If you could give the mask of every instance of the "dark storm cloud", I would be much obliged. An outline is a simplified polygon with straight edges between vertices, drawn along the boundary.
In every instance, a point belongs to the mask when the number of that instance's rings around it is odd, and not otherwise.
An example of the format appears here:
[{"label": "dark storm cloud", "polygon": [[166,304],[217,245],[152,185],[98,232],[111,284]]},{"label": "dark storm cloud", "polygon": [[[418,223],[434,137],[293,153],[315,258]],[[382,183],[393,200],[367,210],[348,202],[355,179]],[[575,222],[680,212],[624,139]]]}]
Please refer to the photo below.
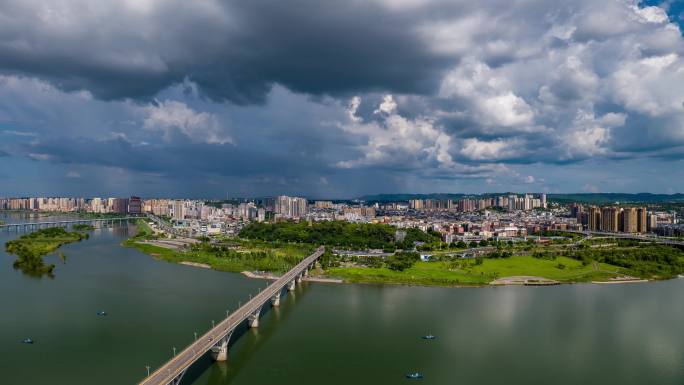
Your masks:
[{"label": "dark storm cloud", "polygon": [[[3,157],[4,171],[29,178],[29,170],[57,167],[60,177],[73,170],[85,176],[99,168],[111,178],[137,178],[138,183],[150,175],[161,175],[147,185],[199,191],[230,183],[238,191],[264,191],[277,180],[283,191],[320,191],[336,196],[387,189],[450,187],[503,180],[518,184],[544,180],[522,170],[533,170],[553,180],[556,169],[569,169],[593,159],[615,169],[631,158],[646,162],[678,159],[684,142],[684,86],[684,39],[663,10],[634,1],[546,0],[382,0],[331,2],[312,0],[289,1],[73,0],[46,2],[35,0],[0,1],[0,122],[15,132],[2,147],[13,155]],[[186,176],[193,175],[193,186],[184,186]]]},{"label": "dark storm cloud", "polygon": [[427,93],[436,90],[442,71],[454,61],[430,51],[413,31],[415,18],[405,12],[393,12],[374,3],[308,1],[280,2],[258,0],[245,2],[208,2],[195,6],[182,2],[150,3],[150,9],[143,11],[89,2],[85,9],[61,9],[53,15],[49,6],[36,13],[29,1],[6,2],[0,6],[0,20],[5,24],[0,29],[0,67],[6,71],[39,76],[66,90],[87,89],[100,98],[146,98],[171,85],[187,79],[197,83],[202,91],[213,99],[244,103],[261,102],[275,82],[295,91],[313,94],[341,94],[378,90],[406,93]]},{"label": "dark storm cloud", "polygon": [[198,143],[179,145],[156,146],[150,145],[134,145],[122,139],[101,141],[82,139],[66,141],[55,139],[26,145],[26,151],[34,159],[61,163],[82,164],[117,167],[140,172],[162,173],[172,177],[180,177],[188,173],[211,174],[226,176],[255,176],[276,174],[285,177],[295,177],[302,174],[302,169],[309,173],[331,172],[324,164],[309,156],[283,155],[257,153],[230,145]]}]

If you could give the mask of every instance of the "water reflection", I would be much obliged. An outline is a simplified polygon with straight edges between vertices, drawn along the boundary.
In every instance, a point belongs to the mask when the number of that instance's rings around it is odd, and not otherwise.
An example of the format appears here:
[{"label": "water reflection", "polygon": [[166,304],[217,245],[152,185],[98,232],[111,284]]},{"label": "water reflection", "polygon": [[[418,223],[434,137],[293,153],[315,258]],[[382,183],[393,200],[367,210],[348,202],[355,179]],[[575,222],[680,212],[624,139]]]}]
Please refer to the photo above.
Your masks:
[{"label": "water reflection", "polygon": [[[626,285],[571,285],[540,288],[512,287],[467,289],[306,283],[281,298],[281,306],[262,313],[258,330],[241,329],[231,342],[228,362],[216,363],[204,356],[187,375],[185,385],[325,384],[330,385],[404,383],[404,373],[416,370],[426,374],[421,384],[560,384],[681,385],[684,381],[684,335],[681,331],[684,314],[684,279],[664,282]],[[241,276],[158,261],[120,244],[131,229],[113,227],[94,231],[90,241],[63,246],[69,262],[63,265],[55,254],[45,261],[57,264],[55,280],[32,280],[12,270],[13,258],[0,250],[0,302],[0,358],[3,363],[0,384],[91,384],[94,378],[103,385],[134,383],[144,376],[146,364],[155,368],[170,357],[172,346],[182,347],[194,339],[194,330],[201,334],[217,320],[266,283]],[[38,342],[30,347],[18,342],[29,336]],[[419,337],[429,332],[438,339],[426,342]],[[107,309],[108,317],[96,317],[97,309]],[[17,235],[1,233],[2,244]]]}]

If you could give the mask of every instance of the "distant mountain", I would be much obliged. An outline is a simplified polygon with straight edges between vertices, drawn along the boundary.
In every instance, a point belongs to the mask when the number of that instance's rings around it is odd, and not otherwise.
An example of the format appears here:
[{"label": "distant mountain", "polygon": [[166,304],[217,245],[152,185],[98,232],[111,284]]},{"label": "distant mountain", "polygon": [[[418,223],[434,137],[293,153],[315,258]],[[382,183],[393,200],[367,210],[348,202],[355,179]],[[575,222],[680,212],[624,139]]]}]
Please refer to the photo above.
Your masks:
[{"label": "distant mountain", "polygon": [[430,193],[432,194],[385,194],[365,195],[356,199],[361,200],[368,202],[390,202],[407,201],[415,199],[434,199],[443,200],[452,199],[452,200],[461,198],[466,195],[464,194]]},{"label": "distant mountain", "polygon": [[451,193],[440,193],[418,194],[412,194],[407,193],[403,194],[382,194],[368,195],[357,198],[359,200],[363,200],[367,202],[389,202],[406,201],[416,199],[426,199],[445,200],[449,199],[456,200],[466,197],[487,197],[512,194],[510,193],[499,193],[473,194]]},{"label": "distant mountain", "polygon": [[[547,194],[547,200],[563,203],[569,203],[574,202],[583,203],[606,204],[615,202],[628,203],[658,203],[677,202],[684,203],[684,194],[662,194],[640,193],[631,194],[627,193],[574,193],[570,194]],[[414,199],[458,200],[464,197],[486,197],[515,194],[515,193],[460,194],[442,193],[418,194],[406,194],[379,194],[362,196],[356,199],[368,202],[391,202],[406,201]]]},{"label": "distant mountain", "polygon": [[548,194],[548,200],[564,203],[576,202],[581,203],[607,204],[616,202],[625,203],[661,203],[684,202],[684,194],[679,193],[675,194],[662,194],[640,193],[631,194],[625,193],[578,193],[574,194]]}]

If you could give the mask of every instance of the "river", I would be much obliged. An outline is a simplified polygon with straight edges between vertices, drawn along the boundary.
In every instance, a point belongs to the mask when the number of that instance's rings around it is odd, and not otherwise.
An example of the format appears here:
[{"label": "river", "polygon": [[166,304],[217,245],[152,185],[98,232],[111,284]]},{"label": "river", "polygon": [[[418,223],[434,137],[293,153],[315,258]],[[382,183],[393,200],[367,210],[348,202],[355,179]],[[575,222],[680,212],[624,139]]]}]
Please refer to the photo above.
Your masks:
[{"label": "river", "polygon": [[[206,356],[186,375],[185,385],[332,384],[398,384],[417,381],[403,378],[406,372],[419,371],[425,376],[420,382],[426,384],[678,384],[684,384],[684,278],[669,281],[641,284],[605,285],[578,284],[547,287],[444,288],[305,283],[283,299],[281,307],[265,313],[258,329],[247,330],[232,344],[228,363],[214,363]],[[147,364],[154,369],[194,338],[194,332],[202,332],[267,282],[227,273],[158,261],[120,244],[134,229],[134,225],[95,230],[89,240],[64,246],[65,264],[55,255],[46,259],[57,265],[53,278],[31,278],[12,268],[13,257],[0,250],[0,355],[2,384],[133,384],[145,376]],[[22,214],[0,213],[0,220],[16,222],[28,219]],[[0,231],[0,243],[17,236]],[[419,338],[429,332],[438,338],[430,341]],[[33,346],[20,343],[27,336],[35,340]],[[98,310],[106,310],[107,316],[97,316]]]}]

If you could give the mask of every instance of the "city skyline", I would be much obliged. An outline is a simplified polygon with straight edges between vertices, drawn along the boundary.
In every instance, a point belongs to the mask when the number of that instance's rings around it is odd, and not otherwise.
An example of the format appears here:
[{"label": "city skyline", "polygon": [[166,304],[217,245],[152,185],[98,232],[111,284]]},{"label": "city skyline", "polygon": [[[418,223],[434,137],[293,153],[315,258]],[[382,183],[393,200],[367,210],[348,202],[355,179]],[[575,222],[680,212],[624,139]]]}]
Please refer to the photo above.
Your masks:
[{"label": "city skyline", "polygon": [[48,5],[35,1],[9,1],[0,6],[0,16],[6,22],[0,38],[0,98],[0,195],[133,196],[210,197],[294,195],[339,199],[379,193],[471,193],[521,191],[570,192],[683,193],[681,170],[684,162],[684,50],[682,2],[665,1],[592,1],[588,0],[480,2],[430,0],[324,4],[313,1],[302,2],[298,8],[283,4],[210,1],[202,5],[171,2],[87,2],[71,0]]}]

